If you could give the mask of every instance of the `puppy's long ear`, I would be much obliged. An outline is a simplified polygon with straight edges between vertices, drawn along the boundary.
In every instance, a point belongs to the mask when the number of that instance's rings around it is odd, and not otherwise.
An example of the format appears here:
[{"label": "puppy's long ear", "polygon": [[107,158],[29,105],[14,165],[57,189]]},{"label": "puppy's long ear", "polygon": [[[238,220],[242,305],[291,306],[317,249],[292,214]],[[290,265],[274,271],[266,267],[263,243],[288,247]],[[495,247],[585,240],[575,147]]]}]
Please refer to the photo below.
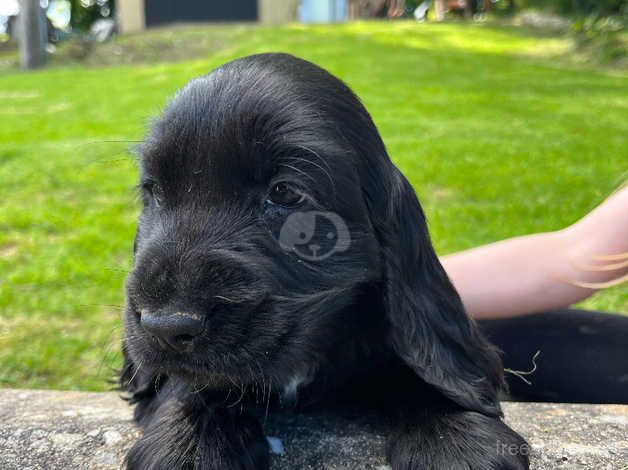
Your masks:
[{"label": "puppy's long ear", "polygon": [[501,415],[497,394],[504,385],[501,362],[496,352],[482,336],[476,326],[467,316],[458,295],[450,282],[431,245],[424,216],[412,187],[390,160],[380,135],[368,112],[348,87],[324,72],[317,79],[330,85],[320,94],[326,101],[320,105],[332,119],[332,129],[337,133],[338,141],[347,142],[347,154],[353,154],[356,160],[355,167],[359,174],[364,201],[381,248],[384,266],[384,296],[386,313],[390,324],[389,341],[396,354],[419,376],[462,407],[489,415]]},{"label": "puppy's long ear", "polygon": [[372,219],[383,253],[385,276],[385,306],[390,326],[389,341],[397,355],[425,381],[462,407],[489,415],[501,415],[498,394],[504,383],[501,362],[495,350],[482,336],[473,321],[468,318],[460,299],[438,259],[431,244],[424,215],[411,185],[387,158],[387,188],[380,188],[390,196],[385,202],[381,196],[376,203],[374,194],[366,199],[376,213]]}]

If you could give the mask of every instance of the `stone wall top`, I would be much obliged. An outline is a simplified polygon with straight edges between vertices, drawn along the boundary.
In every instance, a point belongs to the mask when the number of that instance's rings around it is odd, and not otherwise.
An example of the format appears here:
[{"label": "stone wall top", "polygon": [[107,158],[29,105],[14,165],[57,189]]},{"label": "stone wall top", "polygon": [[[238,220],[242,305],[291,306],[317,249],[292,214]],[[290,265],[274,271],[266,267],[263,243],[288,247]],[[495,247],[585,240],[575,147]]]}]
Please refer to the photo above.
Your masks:
[{"label": "stone wall top", "polygon": [[[131,407],[114,393],[97,393],[23,390],[0,390],[0,468],[4,470],[23,469],[119,469],[125,452],[140,433],[131,420]],[[628,469],[628,406],[521,403],[504,403],[506,421],[529,440],[532,468],[541,470],[575,469],[615,470]],[[279,438],[284,448],[283,455],[273,455],[273,469],[364,469],[383,470],[387,468],[383,454],[386,433],[367,417],[351,419],[328,415],[278,415],[270,416],[266,424],[267,435]]]}]

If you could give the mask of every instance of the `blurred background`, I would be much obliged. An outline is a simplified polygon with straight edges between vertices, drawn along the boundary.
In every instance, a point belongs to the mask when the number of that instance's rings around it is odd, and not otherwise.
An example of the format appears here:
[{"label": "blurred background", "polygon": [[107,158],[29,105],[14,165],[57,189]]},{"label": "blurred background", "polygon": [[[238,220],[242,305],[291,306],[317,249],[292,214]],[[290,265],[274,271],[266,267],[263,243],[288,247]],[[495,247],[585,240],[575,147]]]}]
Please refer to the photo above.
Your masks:
[{"label": "blurred background", "polygon": [[[379,128],[394,161],[412,182],[425,208],[437,252],[445,254],[516,235],[560,229],[576,221],[628,179],[628,115],[627,2],[620,0],[203,0],[0,0],[0,386],[104,390],[120,361],[124,278],[130,266],[135,223],[140,204],[134,189],[138,170],[131,150],[175,90],[191,79],[233,58],[263,51],[286,51],[318,63],[346,81],[364,101]],[[625,285],[603,291],[582,305],[601,310],[628,314],[628,289]]]}]

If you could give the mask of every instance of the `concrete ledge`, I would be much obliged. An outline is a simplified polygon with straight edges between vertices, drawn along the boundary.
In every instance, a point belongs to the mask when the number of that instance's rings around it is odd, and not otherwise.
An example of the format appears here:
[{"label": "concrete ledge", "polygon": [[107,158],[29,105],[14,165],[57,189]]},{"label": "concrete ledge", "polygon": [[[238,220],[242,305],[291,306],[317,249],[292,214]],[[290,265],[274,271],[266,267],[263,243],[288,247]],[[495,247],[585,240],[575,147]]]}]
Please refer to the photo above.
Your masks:
[{"label": "concrete ledge", "polygon": [[[131,421],[131,408],[114,393],[97,393],[9,390],[0,390],[0,468],[4,470],[21,469],[118,469],[126,450],[139,433]],[[576,469],[615,470],[628,469],[628,405],[577,405],[561,404],[505,403],[506,420],[531,443],[532,469]],[[284,455],[274,455],[273,469],[365,469],[382,470],[387,468],[383,456],[385,433],[366,418],[353,419],[325,416],[284,415],[269,418],[266,427],[269,435],[279,437],[285,450]]]}]

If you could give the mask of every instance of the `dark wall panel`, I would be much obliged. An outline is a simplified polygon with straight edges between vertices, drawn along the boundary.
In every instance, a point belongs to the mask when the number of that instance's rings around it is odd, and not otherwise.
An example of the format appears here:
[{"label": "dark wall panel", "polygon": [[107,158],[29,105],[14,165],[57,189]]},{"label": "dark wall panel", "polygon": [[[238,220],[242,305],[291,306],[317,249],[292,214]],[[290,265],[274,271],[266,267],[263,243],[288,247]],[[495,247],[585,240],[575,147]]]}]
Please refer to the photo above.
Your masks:
[{"label": "dark wall panel", "polygon": [[176,22],[211,21],[254,21],[258,19],[257,0],[144,0],[146,20],[147,26]]}]

